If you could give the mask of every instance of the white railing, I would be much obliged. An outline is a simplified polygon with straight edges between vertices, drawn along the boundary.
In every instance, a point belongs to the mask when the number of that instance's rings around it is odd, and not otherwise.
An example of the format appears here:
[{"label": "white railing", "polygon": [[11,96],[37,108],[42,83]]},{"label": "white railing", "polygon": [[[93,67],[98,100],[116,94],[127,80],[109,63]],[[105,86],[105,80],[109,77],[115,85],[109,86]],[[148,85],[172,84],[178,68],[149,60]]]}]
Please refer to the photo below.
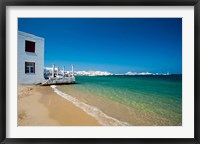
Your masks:
[{"label": "white railing", "polygon": [[71,77],[65,77],[61,78],[51,77],[49,79],[42,82],[42,85],[46,85],[57,84],[63,84],[67,83],[65,84],[70,83],[75,83],[75,77],[73,76]]}]

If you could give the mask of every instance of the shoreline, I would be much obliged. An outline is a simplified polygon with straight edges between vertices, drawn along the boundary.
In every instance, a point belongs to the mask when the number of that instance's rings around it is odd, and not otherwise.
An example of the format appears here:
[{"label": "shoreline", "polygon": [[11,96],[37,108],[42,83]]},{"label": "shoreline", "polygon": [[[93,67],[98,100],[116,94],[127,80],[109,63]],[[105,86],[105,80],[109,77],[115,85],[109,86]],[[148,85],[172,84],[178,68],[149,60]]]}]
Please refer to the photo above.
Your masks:
[{"label": "shoreline", "polygon": [[[56,89],[60,90],[61,94],[58,95],[68,95],[81,101],[90,106],[95,106],[96,109],[101,111],[106,115],[114,119],[119,121],[121,123],[115,124],[119,126],[121,125],[126,126],[124,125],[133,126],[181,126],[183,122],[177,123],[177,122],[175,118],[171,119],[170,118],[166,118],[158,114],[150,112],[145,109],[138,107],[130,106],[108,98],[106,98],[102,96],[98,96],[98,92],[96,97],[95,94],[90,91],[78,89],[67,86],[67,87],[63,85],[61,86],[56,86]],[[98,117],[98,115],[96,115],[97,119],[103,120],[104,125],[108,126],[112,126],[116,125],[112,123],[109,123],[110,119],[104,119],[104,115],[103,117]]]},{"label": "shoreline", "polygon": [[130,124],[124,121],[121,121],[109,115],[108,115],[105,113],[100,109],[96,106],[91,105],[87,102],[84,102],[77,98],[73,96],[68,94],[69,93],[64,93],[64,92],[59,90],[56,85],[53,85],[51,86],[55,93],[59,95],[68,101],[69,101],[75,105],[79,108],[80,108],[88,114],[96,119],[101,125],[106,126],[126,126],[130,125]]},{"label": "shoreline", "polygon": [[18,126],[98,126],[100,125],[96,119],[89,115],[81,109],[76,106],[72,103],[63,98],[55,93],[52,88],[48,86],[28,85],[19,85],[18,88]]},{"label": "shoreline", "polygon": [[[28,85],[19,85],[18,88],[19,92],[18,101],[18,126],[101,126],[99,125],[106,126],[181,126],[183,122],[177,123],[176,119],[168,119],[154,113],[148,112],[148,114],[145,110],[135,107],[131,107],[122,103],[101,97],[95,97],[94,93],[92,94],[85,91],[73,89],[69,86],[58,86],[54,85],[50,86]],[[19,90],[22,89],[22,91]]]}]

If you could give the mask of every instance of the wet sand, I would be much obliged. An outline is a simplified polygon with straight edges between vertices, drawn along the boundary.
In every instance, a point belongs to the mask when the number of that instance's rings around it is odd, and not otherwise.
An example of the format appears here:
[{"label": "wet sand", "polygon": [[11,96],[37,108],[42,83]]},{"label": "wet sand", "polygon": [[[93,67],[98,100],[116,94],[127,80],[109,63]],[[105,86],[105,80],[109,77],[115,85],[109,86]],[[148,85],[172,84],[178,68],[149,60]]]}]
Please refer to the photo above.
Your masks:
[{"label": "wet sand", "polygon": [[47,86],[29,85],[19,85],[18,88],[18,126],[96,126],[100,125],[97,121],[96,119],[89,115],[79,108],[75,106],[75,105],[54,93],[51,87]]}]

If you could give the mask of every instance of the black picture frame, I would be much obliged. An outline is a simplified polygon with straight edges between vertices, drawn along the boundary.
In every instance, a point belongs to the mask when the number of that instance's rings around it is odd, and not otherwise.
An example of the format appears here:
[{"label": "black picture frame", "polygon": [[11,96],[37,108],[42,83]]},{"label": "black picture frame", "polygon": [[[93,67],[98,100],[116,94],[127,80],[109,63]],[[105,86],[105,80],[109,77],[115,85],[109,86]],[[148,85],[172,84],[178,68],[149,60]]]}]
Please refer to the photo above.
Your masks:
[{"label": "black picture frame", "polygon": [[[152,144],[160,143],[167,144],[200,144],[200,110],[199,85],[200,79],[199,75],[200,69],[200,25],[200,0],[0,0],[0,21],[1,19],[0,28],[0,45],[1,43],[0,52],[0,57],[1,61],[0,70],[0,114],[0,142],[3,143],[13,144],[26,143],[42,143],[46,144],[53,143],[68,143],[72,144],[85,143],[107,144],[109,143],[140,144],[147,144],[145,143]],[[6,138],[6,7],[9,6],[64,6],[69,6],[194,6],[195,10],[194,15],[195,22],[194,23],[195,33],[194,37],[195,45],[195,74],[194,72],[195,80],[195,85],[194,89],[195,93],[194,98],[194,110],[195,114],[194,121],[195,126],[194,127],[194,138],[127,138],[125,139],[121,138],[117,139],[111,138],[105,139],[107,138],[76,138],[78,139],[70,138],[64,138],[60,139],[56,138],[24,138],[16,139],[18,138]]]}]

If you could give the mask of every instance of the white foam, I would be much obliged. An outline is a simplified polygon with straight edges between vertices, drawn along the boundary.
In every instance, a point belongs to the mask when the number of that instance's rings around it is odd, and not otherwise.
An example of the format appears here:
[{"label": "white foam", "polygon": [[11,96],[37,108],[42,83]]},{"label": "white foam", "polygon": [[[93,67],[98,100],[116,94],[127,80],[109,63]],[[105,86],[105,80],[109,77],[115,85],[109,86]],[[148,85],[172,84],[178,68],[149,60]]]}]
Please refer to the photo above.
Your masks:
[{"label": "white foam", "polygon": [[56,93],[60,96],[71,102],[76,106],[80,108],[88,114],[95,118],[99,123],[105,126],[124,126],[129,125],[128,123],[120,121],[114,118],[109,116],[104,113],[98,108],[97,107],[86,104],[83,102],[57,89],[55,85],[52,85],[51,87],[54,91]]}]

